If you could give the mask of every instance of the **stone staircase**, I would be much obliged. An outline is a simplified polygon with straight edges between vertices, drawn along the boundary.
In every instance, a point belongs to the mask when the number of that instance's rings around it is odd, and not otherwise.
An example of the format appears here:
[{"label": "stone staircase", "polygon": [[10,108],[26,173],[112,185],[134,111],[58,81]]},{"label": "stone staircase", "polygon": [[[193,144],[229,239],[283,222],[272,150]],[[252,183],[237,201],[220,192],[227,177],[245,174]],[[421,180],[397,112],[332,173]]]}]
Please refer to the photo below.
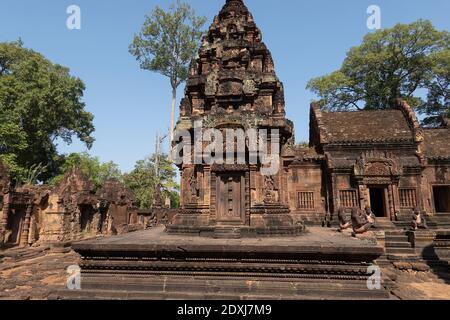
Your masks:
[{"label": "stone staircase", "polygon": [[385,238],[386,254],[389,260],[408,260],[414,261],[418,260],[414,249],[409,241],[406,231],[402,230],[387,230]]}]

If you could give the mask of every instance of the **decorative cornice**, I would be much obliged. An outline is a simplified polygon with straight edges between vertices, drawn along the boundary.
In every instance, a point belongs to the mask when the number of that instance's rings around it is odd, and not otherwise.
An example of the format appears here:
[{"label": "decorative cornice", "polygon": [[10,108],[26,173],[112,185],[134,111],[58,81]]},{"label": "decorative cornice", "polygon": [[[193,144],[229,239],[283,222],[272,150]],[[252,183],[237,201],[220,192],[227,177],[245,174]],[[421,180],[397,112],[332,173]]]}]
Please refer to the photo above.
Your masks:
[{"label": "decorative cornice", "polygon": [[326,127],[323,122],[323,114],[322,114],[320,105],[316,102],[312,102],[310,109],[311,107],[310,115],[311,113],[310,133],[311,137],[310,138],[311,142],[314,142],[314,138],[313,134],[315,131],[314,127],[317,128],[318,141],[317,142],[322,145],[324,144],[328,144],[329,143],[327,134]]},{"label": "decorative cornice", "polygon": [[395,108],[402,111],[412,131],[413,135],[414,141],[419,144],[423,142],[424,140],[424,134],[423,129],[421,126],[413,109],[407,102],[401,99],[397,99],[395,102]]}]

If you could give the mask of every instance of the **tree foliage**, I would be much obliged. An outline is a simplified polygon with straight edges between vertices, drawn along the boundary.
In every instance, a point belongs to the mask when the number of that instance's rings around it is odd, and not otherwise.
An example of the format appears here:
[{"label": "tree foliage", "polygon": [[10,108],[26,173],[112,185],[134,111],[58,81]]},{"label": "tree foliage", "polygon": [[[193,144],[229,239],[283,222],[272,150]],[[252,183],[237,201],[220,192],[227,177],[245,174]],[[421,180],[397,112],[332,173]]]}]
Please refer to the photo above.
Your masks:
[{"label": "tree foliage", "polygon": [[58,139],[70,144],[74,135],[90,148],[94,140],[91,135],[94,130],[93,121],[93,115],[85,110],[85,105],[82,101],[85,84],[78,78],[71,76],[68,69],[60,65],[52,63],[40,54],[24,47],[20,41],[11,43],[0,43],[0,157],[8,166],[15,181],[20,183],[24,181],[30,169],[37,166],[41,166],[47,169],[40,177],[43,181],[47,180],[57,171],[58,156],[55,143]]},{"label": "tree foliage", "polygon": [[169,78],[172,90],[172,112],[170,134],[172,143],[175,112],[176,90],[180,84],[186,80],[188,76],[189,65],[196,55],[203,34],[202,27],[206,21],[206,17],[197,17],[194,10],[188,4],[177,1],[176,4],[172,4],[168,12],[157,6],[150,15],[146,16],[143,26],[139,34],[136,34],[132,43],[129,48],[129,52],[136,57],[142,69],[157,72]]},{"label": "tree foliage", "polygon": [[[313,79],[308,84],[308,88],[320,97],[320,102],[325,109],[331,110],[372,109],[388,109],[395,98],[402,98],[409,102],[412,107],[422,107],[423,112],[427,114],[432,110],[437,114],[448,111],[448,100],[445,108],[445,97],[448,98],[449,86],[445,80],[449,67],[446,51],[450,46],[450,35],[448,31],[437,31],[429,21],[420,20],[411,24],[398,24],[392,28],[377,31],[366,35],[361,45],[350,50],[340,69],[328,75]],[[420,89],[429,90],[428,101],[423,101],[419,94]]]},{"label": "tree foliage", "polygon": [[427,101],[422,104],[419,108],[419,112],[427,116],[424,121],[424,124],[430,126],[435,126],[440,124],[442,116],[450,118],[450,47],[432,56],[433,62],[433,67],[432,71],[434,76],[427,84],[428,92]]},{"label": "tree foliage", "polygon": [[157,72],[169,78],[172,87],[177,88],[181,83],[187,79],[188,73],[188,65],[195,56],[198,49],[199,42],[203,34],[201,30],[207,18],[196,16],[194,10],[187,4],[178,1],[176,5],[172,4],[168,12],[157,6],[150,16],[146,16],[144,24],[140,33],[136,35],[130,47],[130,53],[135,56],[139,62],[142,69],[153,71]]},{"label": "tree foliage", "polygon": [[87,178],[89,178],[96,188],[101,187],[104,183],[106,181],[113,178],[122,181],[122,174],[119,169],[118,165],[113,162],[102,163],[98,157],[91,156],[87,153],[74,153],[63,157],[59,170],[59,174],[51,180],[51,184],[56,184],[63,180],[65,174],[75,167],[78,167]]},{"label": "tree foliage", "polygon": [[165,155],[160,157],[158,176],[156,176],[155,163],[155,156],[148,157],[145,159],[137,162],[133,171],[124,175],[124,179],[125,185],[131,189],[134,193],[139,206],[144,209],[151,208],[154,204],[158,183],[161,187],[161,194],[163,198],[169,197],[171,200],[172,207],[178,207],[179,203],[179,197],[178,193],[179,187],[175,181],[176,171],[169,161],[167,156]]}]

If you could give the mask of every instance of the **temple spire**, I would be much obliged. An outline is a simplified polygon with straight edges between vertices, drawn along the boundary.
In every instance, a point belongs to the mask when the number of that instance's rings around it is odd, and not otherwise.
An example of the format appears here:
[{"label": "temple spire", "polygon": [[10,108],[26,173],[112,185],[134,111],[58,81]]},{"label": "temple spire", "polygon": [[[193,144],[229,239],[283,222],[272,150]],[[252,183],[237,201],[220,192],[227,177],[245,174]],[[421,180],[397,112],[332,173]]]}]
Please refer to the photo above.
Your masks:
[{"label": "temple spire", "polygon": [[227,0],[224,6],[221,11],[221,15],[223,15],[227,12],[233,11],[237,14],[247,14],[249,13],[248,9],[244,3],[244,1],[242,0]]}]

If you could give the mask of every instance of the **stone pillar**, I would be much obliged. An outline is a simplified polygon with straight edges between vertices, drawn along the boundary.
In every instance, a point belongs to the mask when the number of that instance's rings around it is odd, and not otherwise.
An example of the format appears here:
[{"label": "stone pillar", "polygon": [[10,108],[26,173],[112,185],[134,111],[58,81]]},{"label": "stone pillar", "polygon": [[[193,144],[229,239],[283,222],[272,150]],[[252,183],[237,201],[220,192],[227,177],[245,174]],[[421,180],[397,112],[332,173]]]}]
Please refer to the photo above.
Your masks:
[{"label": "stone pillar", "polygon": [[422,188],[422,174],[418,175],[417,185],[416,192],[416,196],[417,206],[422,210],[420,211],[425,212],[427,211],[425,206],[424,199],[425,199]]},{"label": "stone pillar", "polygon": [[180,206],[183,210],[184,209],[186,204],[185,189],[185,184],[183,170],[180,170]]},{"label": "stone pillar", "polygon": [[217,219],[216,205],[217,189],[217,176],[215,172],[210,172],[210,180],[209,178],[210,184],[210,206],[209,204],[210,212],[210,222],[214,224],[216,223]]},{"label": "stone pillar", "polygon": [[366,196],[366,188],[364,184],[359,184],[358,187],[359,197],[360,209],[363,210],[365,209],[367,205]]},{"label": "stone pillar", "polygon": [[391,221],[395,221],[395,214],[394,195],[393,186],[392,184],[388,186],[388,195],[389,213],[389,217]]},{"label": "stone pillar", "polygon": [[250,187],[249,193],[250,191],[250,201],[252,207],[257,201],[258,203],[257,190],[258,186],[257,179],[257,166],[255,165],[250,165],[250,175],[249,180],[250,178],[250,184],[249,189]]},{"label": "stone pillar", "polygon": [[393,184],[392,187],[393,198],[394,212],[394,216],[393,220],[394,222],[397,218],[395,214],[396,212],[400,213],[400,204],[399,191],[398,184]]},{"label": "stone pillar", "polygon": [[252,225],[251,224],[251,197],[250,178],[250,173],[248,170],[245,174],[245,216],[246,214],[245,223],[248,226]]},{"label": "stone pillar", "polygon": [[24,247],[28,245],[28,240],[30,228],[31,215],[32,215],[33,208],[33,204],[28,204],[27,207],[25,217],[20,235],[20,239],[19,246]]},{"label": "stone pillar", "polygon": [[333,202],[332,200],[333,206],[333,217],[337,217],[340,204],[339,202],[339,198],[336,178],[336,174],[332,172],[331,176],[331,180],[333,193],[332,192]]},{"label": "stone pillar", "polygon": [[0,222],[0,236],[2,236],[5,234],[7,227],[9,214],[10,212],[10,195],[8,194],[6,194],[4,198],[4,202],[3,207],[2,214]]},{"label": "stone pillar", "polygon": [[204,181],[203,185],[204,189],[204,196],[203,194],[204,204],[207,205],[211,206],[211,167],[209,166],[204,166]]},{"label": "stone pillar", "polygon": [[204,171],[200,169],[200,170],[197,171],[197,178],[199,189],[199,196],[197,201],[197,205],[204,205],[205,203],[205,194],[208,189],[206,189],[210,186],[206,184],[205,175],[204,176]]},{"label": "stone pillar", "polygon": [[282,172],[282,186],[281,190],[280,190],[282,194],[281,194],[284,204],[290,207],[289,194],[289,186],[288,179],[289,169],[287,166]]}]

